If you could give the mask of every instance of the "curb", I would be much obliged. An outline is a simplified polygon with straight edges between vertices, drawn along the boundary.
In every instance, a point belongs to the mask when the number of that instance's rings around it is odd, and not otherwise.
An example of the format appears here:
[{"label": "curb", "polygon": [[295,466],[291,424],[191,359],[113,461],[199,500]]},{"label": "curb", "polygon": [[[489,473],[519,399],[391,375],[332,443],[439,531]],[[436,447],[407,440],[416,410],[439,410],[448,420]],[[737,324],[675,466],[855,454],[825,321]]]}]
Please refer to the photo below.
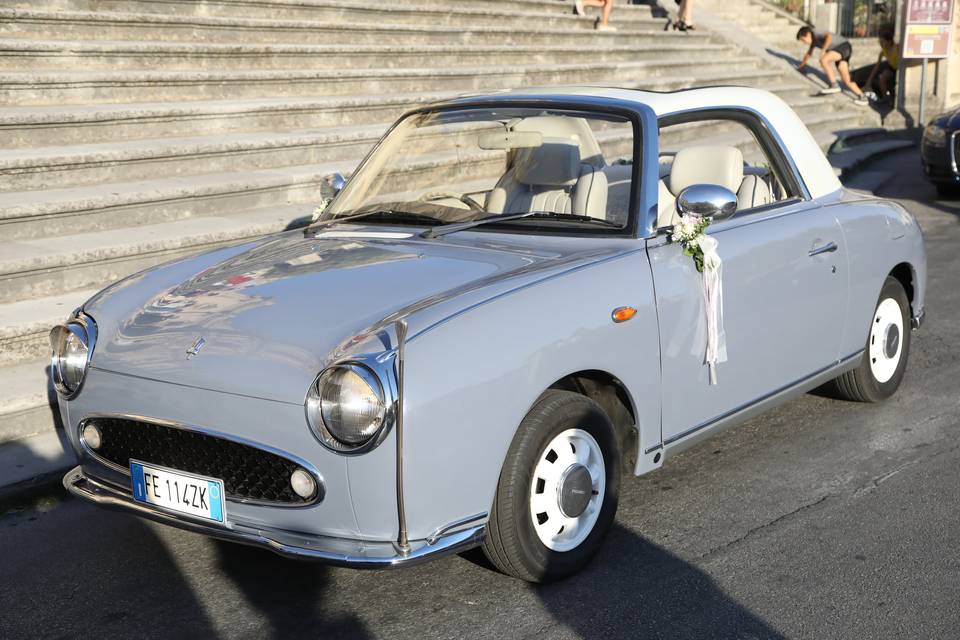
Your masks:
[{"label": "curb", "polygon": [[0,444],[0,500],[5,500],[28,491],[54,484],[58,484],[63,474],[72,466],[77,464],[76,457],[62,431],[50,431]]}]

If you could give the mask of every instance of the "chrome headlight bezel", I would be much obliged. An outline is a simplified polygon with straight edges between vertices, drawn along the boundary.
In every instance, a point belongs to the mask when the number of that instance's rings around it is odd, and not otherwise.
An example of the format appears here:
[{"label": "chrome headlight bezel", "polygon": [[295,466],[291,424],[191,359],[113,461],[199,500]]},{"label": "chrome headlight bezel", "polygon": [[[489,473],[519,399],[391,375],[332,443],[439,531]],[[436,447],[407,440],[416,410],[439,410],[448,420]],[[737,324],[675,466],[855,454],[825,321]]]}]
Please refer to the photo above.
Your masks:
[{"label": "chrome headlight bezel", "polygon": [[[78,311],[72,318],[65,323],[54,327],[50,332],[51,356],[51,376],[58,392],[63,399],[70,399],[76,396],[82,390],[97,341],[97,326],[94,319]],[[72,363],[68,361],[68,355],[64,352],[67,342],[70,336],[85,347],[86,353],[82,358],[76,359]],[[79,374],[75,375],[70,374],[66,368],[70,366],[79,367]]]},{"label": "chrome headlight bezel", "polygon": [[[397,393],[393,352],[378,356],[353,358],[330,365],[318,374],[308,392],[305,407],[307,420],[313,434],[323,446],[330,450],[343,455],[355,455],[369,452],[383,442],[394,424]],[[355,445],[335,436],[339,428],[325,423],[321,406],[322,386],[328,382],[331,374],[341,369],[348,369],[360,377],[377,397],[381,407],[378,426],[368,439]]]}]

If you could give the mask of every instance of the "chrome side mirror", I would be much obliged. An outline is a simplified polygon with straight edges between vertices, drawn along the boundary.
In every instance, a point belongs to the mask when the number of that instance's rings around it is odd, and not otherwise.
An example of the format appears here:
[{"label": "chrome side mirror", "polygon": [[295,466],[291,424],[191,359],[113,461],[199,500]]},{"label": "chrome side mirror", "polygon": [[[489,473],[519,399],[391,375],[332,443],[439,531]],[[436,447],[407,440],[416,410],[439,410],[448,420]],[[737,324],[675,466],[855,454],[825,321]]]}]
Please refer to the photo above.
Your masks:
[{"label": "chrome side mirror", "polygon": [[324,181],[329,188],[331,193],[331,197],[335,197],[346,185],[346,180],[342,174],[338,172],[325,176]]},{"label": "chrome side mirror", "polygon": [[676,199],[676,206],[678,214],[683,215],[689,214],[721,220],[731,217],[736,211],[738,204],[737,196],[734,192],[720,185],[708,184],[697,184],[684,189]]}]

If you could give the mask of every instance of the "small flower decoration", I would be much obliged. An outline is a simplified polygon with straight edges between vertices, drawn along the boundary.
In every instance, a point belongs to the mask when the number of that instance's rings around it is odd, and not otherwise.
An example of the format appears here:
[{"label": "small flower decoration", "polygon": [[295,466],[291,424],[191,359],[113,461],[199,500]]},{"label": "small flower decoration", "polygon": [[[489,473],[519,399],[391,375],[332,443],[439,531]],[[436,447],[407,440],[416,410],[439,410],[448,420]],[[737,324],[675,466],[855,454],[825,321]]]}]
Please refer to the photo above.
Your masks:
[{"label": "small flower decoration", "polygon": [[[683,254],[693,258],[697,271],[703,273],[705,264],[704,259],[704,249],[703,245],[708,239],[704,232],[710,225],[710,220],[696,215],[688,214],[681,217],[679,222],[673,227],[672,240],[679,243],[683,246]],[[713,268],[712,262],[706,267]]]}]

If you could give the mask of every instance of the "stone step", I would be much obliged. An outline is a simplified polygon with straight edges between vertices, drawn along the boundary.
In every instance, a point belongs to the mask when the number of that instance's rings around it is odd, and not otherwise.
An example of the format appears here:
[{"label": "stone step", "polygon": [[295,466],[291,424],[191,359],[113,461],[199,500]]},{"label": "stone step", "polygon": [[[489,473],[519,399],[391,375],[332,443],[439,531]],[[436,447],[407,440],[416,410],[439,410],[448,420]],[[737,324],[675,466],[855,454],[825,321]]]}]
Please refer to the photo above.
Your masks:
[{"label": "stone step", "polygon": [[564,16],[560,27],[534,20],[505,25],[497,22],[466,25],[449,25],[426,23],[399,24],[392,22],[346,22],[168,15],[144,13],[51,11],[0,8],[0,37],[48,40],[52,34],[63,40],[148,40],[237,43],[370,44],[438,44],[462,43],[485,44],[553,44],[563,42],[574,48],[584,47],[597,48],[614,43],[626,44],[637,41],[638,37],[672,40],[706,38],[705,34],[685,34],[663,31],[665,20],[661,18],[643,17],[622,21],[615,32],[594,31],[590,18],[568,19]]},{"label": "stone step", "polygon": [[234,72],[188,71],[154,72],[146,71],[90,72],[0,72],[0,102],[10,105],[159,101],[175,96],[177,100],[213,100],[255,98],[265,95],[279,96],[338,95],[361,93],[431,91],[477,91],[536,85],[591,83],[629,84],[633,81],[671,80],[718,75],[732,69],[745,70],[754,69],[763,62],[752,56],[724,57],[717,59],[700,60],[688,58],[622,63],[592,63],[498,67],[428,68],[315,71],[285,70]]},{"label": "stone step", "polygon": [[[136,12],[149,13],[169,13],[174,6],[173,12],[185,10],[193,10],[190,5],[199,4],[201,13],[204,6],[211,6],[216,0],[144,0],[102,0],[120,11],[141,6]],[[562,0],[470,0],[471,8],[494,9],[521,9],[531,11],[554,11],[564,13],[572,13],[572,1]],[[87,7],[87,10],[106,10],[107,4],[101,4],[94,0],[26,0],[8,0],[9,6],[25,9],[66,10],[75,10],[79,7]],[[615,0],[615,10],[619,13],[649,13],[652,6],[645,4],[633,4],[627,0]],[[462,7],[464,3],[459,0],[436,0],[431,6],[438,7]],[[221,0],[219,4],[234,5],[245,10],[251,3],[244,0]],[[278,0],[267,6],[275,6],[279,4],[309,4],[303,0]],[[259,0],[258,4],[264,5],[266,0]],[[587,9],[593,13],[597,9]],[[421,0],[418,4],[424,4]]]},{"label": "stone step", "polygon": [[[385,93],[322,97],[268,98],[242,100],[83,105],[16,106],[0,107],[0,133],[8,149],[108,142],[123,140],[197,136],[242,131],[281,131],[390,122],[407,109],[456,96],[457,92],[416,92],[400,94]],[[788,100],[806,96],[811,87],[795,79],[791,82],[776,80],[768,82],[769,88]],[[743,77],[726,74],[713,77],[713,82],[744,83]],[[761,81],[772,77],[758,76]]]},{"label": "stone step", "polygon": [[[477,6],[474,2],[386,3],[369,0],[259,0],[255,2],[239,2],[228,0],[170,0],[159,2],[152,0],[60,0],[42,3],[45,10],[104,13],[125,13],[225,18],[320,21],[330,23],[362,23],[431,24],[439,26],[471,27],[480,24],[520,27],[533,23],[558,28],[593,28],[593,21],[600,11],[592,10],[587,17],[574,16],[571,3],[555,2],[547,5]],[[652,18],[650,6],[623,4],[616,18],[619,24],[631,24]],[[19,9],[39,9],[33,3],[19,2]]]},{"label": "stone step", "polygon": [[[201,174],[259,170],[294,165],[306,165],[359,160],[381,136],[388,124],[377,124],[274,133],[268,132],[236,133],[184,138],[167,138],[57,147],[0,150],[0,192],[52,189],[66,186],[105,183],[111,181],[138,181],[161,177],[192,176]],[[15,231],[8,229],[7,238],[19,237]],[[441,145],[450,140],[437,140],[436,144]]]},{"label": "stone step", "polygon": [[0,135],[8,149],[87,144],[125,140],[196,136],[245,131],[282,131],[391,122],[407,109],[456,96],[457,92],[417,92],[392,94],[384,93],[324,97],[268,98],[242,100],[80,105],[60,106],[0,107]]},{"label": "stone step", "polygon": [[[162,71],[196,70],[229,71],[235,70],[416,68],[427,62],[434,67],[495,66],[546,64],[572,64],[585,61],[584,51],[561,44],[545,45],[477,45],[471,44],[419,45],[202,44],[178,42],[22,40],[24,39],[0,39],[0,70],[15,71],[26,69],[45,70],[139,70]],[[664,49],[661,45],[640,42],[600,48],[589,53],[590,62],[627,62],[664,60]],[[736,50],[731,45],[681,42],[670,45],[671,56],[736,56]]]},{"label": "stone step", "polygon": [[72,291],[47,298],[34,298],[6,304],[0,304],[0,368],[49,356],[48,334],[53,325],[63,321],[80,305],[95,293],[98,289]]},{"label": "stone step", "polygon": [[262,209],[232,213],[228,216],[208,216],[172,222],[15,242],[0,242],[0,302],[13,302],[44,296],[56,296],[59,292],[97,286],[101,287],[129,274],[153,265],[207,249],[265,235],[304,222],[314,207],[302,205],[272,206]]},{"label": "stone step", "polygon": [[[351,165],[368,151],[390,124],[388,120],[373,124],[273,133],[230,133],[208,136],[125,141],[52,147],[0,150],[0,191],[24,191],[121,180],[125,181],[144,180],[165,176],[183,176],[217,172],[254,170],[281,166],[347,162]],[[5,230],[8,240],[32,237],[44,229],[44,221],[33,225],[7,225]],[[806,98],[793,101],[792,105],[801,116],[822,112],[824,105],[823,99]],[[435,141],[438,149],[452,142],[448,139]]]},{"label": "stone step", "polygon": [[[7,192],[0,202],[0,263],[14,260],[21,242],[36,242],[42,238],[104,230],[115,230],[187,220],[202,216],[229,216],[238,211],[307,203],[318,204],[322,198],[319,187],[326,175],[337,170],[352,170],[353,166],[331,165],[310,165],[246,172],[212,173],[192,176],[24,192]],[[34,296],[49,296],[65,290],[54,284],[37,290]],[[0,302],[32,297],[24,290],[12,297],[0,296]],[[74,283],[69,288],[82,288],[87,285]],[[30,227],[26,233],[16,227]],[[90,281],[90,287],[102,281]],[[32,271],[28,264],[23,273]],[[16,289],[11,283],[6,289]]]},{"label": "stone step", "polygon": [[57,400],[48,375],[49,357],[36,359],[13,366],[0,366],[0,388],[4,388],[4,394],[0,398],[0,445],[52,429],[55,423],[54,416],[55,406],[50,405]]}]

